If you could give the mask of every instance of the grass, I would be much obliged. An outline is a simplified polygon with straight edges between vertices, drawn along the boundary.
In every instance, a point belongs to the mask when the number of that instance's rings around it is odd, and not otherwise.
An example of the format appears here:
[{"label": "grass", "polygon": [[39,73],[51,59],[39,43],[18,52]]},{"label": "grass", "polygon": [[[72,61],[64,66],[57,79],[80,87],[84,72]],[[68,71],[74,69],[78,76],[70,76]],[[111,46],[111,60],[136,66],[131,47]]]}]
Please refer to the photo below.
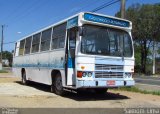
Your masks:
[{"label": "grass", "polygon": [[152,91],[142,90],[138,88],[133,86],[134,87],[121,87],[115,90],[119,90],[126,91],[135,92],[145,94],[149,94],[156,95],[160,96],[160,91]]},{"label": "grass", "polygon": [[0,73],[8,73],[8,72],[4,70],[0,70]]}]

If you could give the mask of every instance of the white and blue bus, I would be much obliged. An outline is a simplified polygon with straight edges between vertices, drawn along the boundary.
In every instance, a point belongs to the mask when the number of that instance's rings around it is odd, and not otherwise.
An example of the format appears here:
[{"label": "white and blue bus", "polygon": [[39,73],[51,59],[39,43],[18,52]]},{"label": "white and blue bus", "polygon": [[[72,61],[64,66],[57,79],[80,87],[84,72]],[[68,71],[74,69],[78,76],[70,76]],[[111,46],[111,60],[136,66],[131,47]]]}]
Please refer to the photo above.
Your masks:
[{"label": "white and blue bus", "polygon": [[15,51],[13,61],[13,71],[16,76],[20,76],[22,79],[22,83],[26,84],[30,81],[46,84],[51,86],[51,91],[52,91],[59,95],[63,95],[66,89],[77,90],[83,88],[91,89],[95,91],[95,92],[104,93],[106,92],[108,88],[112,88],[126,86],[133,86],[135,83],[132,77],[134,70],[134,54],[133,43],[131,34],[132,24],[130,21],[110,16],[87,12],[82,12],[57,23],[47,27],[23,38],[17,41],[15,47]]}]

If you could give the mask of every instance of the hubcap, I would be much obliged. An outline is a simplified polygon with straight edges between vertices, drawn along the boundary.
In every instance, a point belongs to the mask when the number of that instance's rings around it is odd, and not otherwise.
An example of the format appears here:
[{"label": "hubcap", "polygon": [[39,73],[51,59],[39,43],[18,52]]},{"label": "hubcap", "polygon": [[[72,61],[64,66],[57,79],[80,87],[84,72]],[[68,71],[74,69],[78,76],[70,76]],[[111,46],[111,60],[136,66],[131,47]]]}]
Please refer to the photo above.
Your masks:
[{"label": "hubcap", "polygon": [[57,77],[56,84],[57,91],[58,90],[62,90],[62,82],[61,77]]}]

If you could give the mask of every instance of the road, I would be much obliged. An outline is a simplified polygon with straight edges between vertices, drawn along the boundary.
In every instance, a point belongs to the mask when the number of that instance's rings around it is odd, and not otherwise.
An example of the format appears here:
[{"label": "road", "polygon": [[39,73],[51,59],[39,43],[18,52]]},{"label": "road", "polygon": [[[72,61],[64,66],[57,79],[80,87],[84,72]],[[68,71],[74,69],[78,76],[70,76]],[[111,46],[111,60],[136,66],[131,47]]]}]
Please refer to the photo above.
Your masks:
[{"label": "road", "polygon": [[153,91],[153,90],[160,91],[160,77],[156,77],[146,76],[142,76],[140,77],[136,77],[134,78],[136,83],[136,86],[143,89]]},{"label": "road", "polygon": [[160,106],[160,96],[145,94],[131,92],[116,90],[109,90],[108,93],[104,94],[104,95],[89,93],[86,92],[82,94],[78,94],[67,92],[67,94],[66,95],[62,97],[50,92],[50,87],[42,84],[32,83],[28,86],[25,86],[20,83],[20,79],[16,78],[13,77],[12,74],[0,74],[0,107],[5,107],[26,108],[128,108],[151,107],[155,107],[159,108]]}]

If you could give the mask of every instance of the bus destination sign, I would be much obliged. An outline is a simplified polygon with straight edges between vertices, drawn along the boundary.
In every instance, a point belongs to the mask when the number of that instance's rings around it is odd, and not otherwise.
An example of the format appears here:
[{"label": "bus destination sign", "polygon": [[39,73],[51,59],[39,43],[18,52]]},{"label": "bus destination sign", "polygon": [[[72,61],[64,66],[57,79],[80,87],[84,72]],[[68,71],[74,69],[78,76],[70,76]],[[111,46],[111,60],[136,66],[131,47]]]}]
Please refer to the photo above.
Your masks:
[{"label": "bus destination sign", "polygon": [[108,24],[121,27],[129,27],[130,23],[127,21],[115,19],[110,17],[106,17],[97,15],[86,13],[84,15],[84,19],[88,21],[96,22],[99,23]]}]

